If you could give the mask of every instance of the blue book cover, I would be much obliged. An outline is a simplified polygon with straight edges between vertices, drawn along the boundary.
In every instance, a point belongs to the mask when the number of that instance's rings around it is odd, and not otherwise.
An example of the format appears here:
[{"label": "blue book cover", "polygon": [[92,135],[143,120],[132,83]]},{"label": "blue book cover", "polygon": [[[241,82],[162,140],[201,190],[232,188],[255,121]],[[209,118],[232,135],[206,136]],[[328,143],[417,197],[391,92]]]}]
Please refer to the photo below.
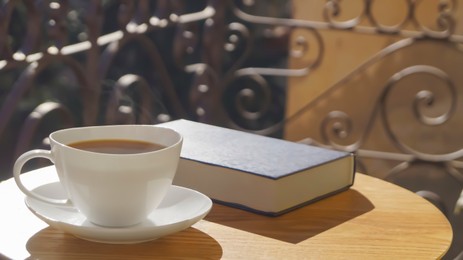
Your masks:
[{"label": "blue book cover", "polygon": [[174,184],[189,187],[204,193],[218,202],[269,215],[279,215],[314,201],[346,189],[352,185],[354,180],[355,166],[353,154],[259,135],[181,119],[158,125],[171,128],[182,134],[184,139],[181,154],[181,160]]}]

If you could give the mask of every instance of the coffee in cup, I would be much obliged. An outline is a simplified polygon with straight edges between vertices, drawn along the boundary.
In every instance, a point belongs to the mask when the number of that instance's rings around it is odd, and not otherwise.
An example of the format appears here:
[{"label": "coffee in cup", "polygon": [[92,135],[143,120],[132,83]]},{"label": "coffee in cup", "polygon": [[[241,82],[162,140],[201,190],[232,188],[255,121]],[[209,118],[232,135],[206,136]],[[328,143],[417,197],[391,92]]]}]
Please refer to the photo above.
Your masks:
[{"label": "coffee in cup", "polygon": [[[76,208],[92,222],[98,225],[113,227],[122,227],[134,225],[143,221],[162,201],[172,183],[178,164],[183,140],[181,135],[173,130],[151,125],[112,125],[104,126],[79,127],[59,130],[50,134],[51,151],[38,149],[26,152],[17,159],[14,168],[14,178],[21,191],[27,195],[43,202],[59,206],[71,206]],[[22,184],[20,176],[22,167],[28,160],[39,157],[46,158],[54,163],[60,182],[67,194],[69,200],[58,200],[46,197],[29,190]]]}]

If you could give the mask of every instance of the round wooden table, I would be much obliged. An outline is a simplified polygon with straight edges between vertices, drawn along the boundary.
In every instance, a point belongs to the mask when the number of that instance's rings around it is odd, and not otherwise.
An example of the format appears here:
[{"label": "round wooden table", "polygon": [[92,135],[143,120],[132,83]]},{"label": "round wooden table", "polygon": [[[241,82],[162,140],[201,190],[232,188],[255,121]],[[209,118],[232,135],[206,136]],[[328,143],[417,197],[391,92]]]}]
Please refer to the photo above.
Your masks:
[{"label": "round wooden table", "polygon": [[[32,214],[24,205],[24,196],[19,190],[12,179],[0,183],[0,257],[16,259],[32,258],[87,259],[164,259],[168,258],[219,259],[336,259],[340,258],[361,259],[435,259],[444,255],[450,246],[452,239],[452,230],[449,223],[441,212],[430,203],[409,191],[379,179],[357,173],[354,185],[351,189],[278,217],[267,217],[224,206],[215,203],[207,217],[186,230],[149,242],[127,245],[104,244],[86,241],[50,227]],[[57,176],[42,175],[40,171],[23,174],[23,178],[29,183],[29,187],[37,186]]]}]

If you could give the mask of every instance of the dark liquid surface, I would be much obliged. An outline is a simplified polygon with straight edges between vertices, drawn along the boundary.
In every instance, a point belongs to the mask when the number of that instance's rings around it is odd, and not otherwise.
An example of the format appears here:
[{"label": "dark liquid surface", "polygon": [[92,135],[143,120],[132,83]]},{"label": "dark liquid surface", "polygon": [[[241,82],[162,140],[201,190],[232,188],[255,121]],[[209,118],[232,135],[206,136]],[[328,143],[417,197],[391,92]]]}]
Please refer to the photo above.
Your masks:
[{"label": "dark liquid surface", "polygon": [[115,154],[132,154],[149,152],[159,150],[165,148],[165,146],[159,144],[142,141],[131,140],[113,139],[101,139],[99,140],[93,140],[77,142],[68,144],[68,146],[79,149],[93,152]]}]

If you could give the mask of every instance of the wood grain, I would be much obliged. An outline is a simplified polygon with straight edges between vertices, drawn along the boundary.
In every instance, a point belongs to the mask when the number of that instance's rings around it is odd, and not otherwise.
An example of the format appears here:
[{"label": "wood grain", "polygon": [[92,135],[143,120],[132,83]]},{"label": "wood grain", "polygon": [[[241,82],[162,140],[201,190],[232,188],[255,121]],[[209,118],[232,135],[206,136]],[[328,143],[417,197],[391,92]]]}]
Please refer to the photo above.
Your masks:
[{"label": "wood grain", "polygon": [[[441,212],[431,204],[409,191],[378,179],[358,173],[354,186],[349,190],[276,218],[263,216],[216,204],[206,218],[186,230],[154,241],[131,245],[115,245],[96,243],[83,240],[49,227],[30,213],[22,202],[24,198],[11,179],[0,184],[0,205],[2,209],[0,225],[0,256],[16,259],[30,258],[89,259],[151,259],[156,258],[169,259],[344,259],[435,259],[440,257],[447,251],[452,239],[451,226]],[[44,180],[44,176],[27,176],[33,184]]]}]

